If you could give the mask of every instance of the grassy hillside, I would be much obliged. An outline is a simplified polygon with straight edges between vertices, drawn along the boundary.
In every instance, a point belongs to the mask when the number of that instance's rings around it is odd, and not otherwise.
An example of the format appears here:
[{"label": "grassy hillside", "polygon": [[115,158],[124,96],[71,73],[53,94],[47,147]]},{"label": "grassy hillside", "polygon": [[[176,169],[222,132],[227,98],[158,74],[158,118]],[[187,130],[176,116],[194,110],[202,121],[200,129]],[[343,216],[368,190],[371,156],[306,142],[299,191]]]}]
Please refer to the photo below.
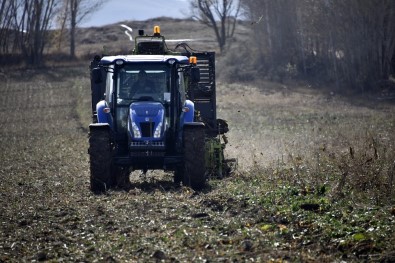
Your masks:
[{"label": "grassy hillside", "polygon": [[[197,41],[187,42],[194,50],[214,51],[218,51],[218,48],[215,36],[212,30],[200,23],[193,20],[185,20],[163,17],[144,21],[121,21],[118,23],[108,25],[101,27],[81,28],[77,29],[76,40],[76,50],[77,56],[84,58],[90,58],[97,54],[107,53],[110,54],[128,54],[133,48],[133,44],[124,33],[125,29],[119,25],[123,24],[127,25],[133,29],[133,36],[137,35],[139,29],[143,29],[146,34],[152,34],[154,26],[159,25],[161,28],[161,34],[165,36],[167,40],[186,39],[194,39]],[[69,38],[65,35],[59,48],[58,38],[55,37],[48,47],[47,53],[69,53]],[[246,34],[249,32],[250,27],[249,23],[239,22],[235,37],[229,41],[229,44],[237,45],[244,42]],[[173,49],[178,42],[167,43],[169,49]]]},{"label": "grassy hillside", "polygon": [[[195,21],[191,20],[183,20],[168,18],[164,17],[145,21],[121,21],[118,23],[101,27],[83,28],[78,29],[76,42],[77,48],[77,55],[85,57],[94,54],[101,54],[103,51],[103,47],[105,47],[105,51],[112,54],[115,53],[129,53],[133,48],[133,43],[130,42],[129,37],[124,34],[125,29],[119,25],[124,24],[130,26],[133,30],[133,34],[134,36],[138,35],[138,30],[143,29],[146,34],[152,34],[154,25],[159,25],[161,28],[161,33],[168,39],[188,39],[193,38],[200,39],[204,39],[204,41],[200,41],[193,44],[197,49],[211,50],[216,49],[215,39],[210,29]],[[62,43],[62,52],[67,52],[68,42],[67,37]],[[176,43],[172,44],[169,44],[169,48],[173,48]],[[56,49],[52,48],[50,49],[53,51]]]},{"label": "grassy hillside", "polygon": [[[186,187],[174,188],[171,174],[150,171],[145,178],[138,171],[131,174],[132,186],[126,189],[112,190],[108,194],[96,196],[89,191],[89,171],[87,135],[90,116],[89,59],[80,64],[66,65],[33,70],[16,70],[0,77],[3,83],[0,87],[1,94],[0,157],[0,262],[62,261],[111,262],[202,262],[206,261],[297,262],[369,261],[390,262],[395,261],[395,194],[394,190],[395,154],[395,105],[376,100],[346,100],[337,94],[319,90],[294,82],[284,84],[262,81],[243,83],[229,83],[226,79],[218,82],[218,116],[229,121],[230,130],[227,156],[238,158],[239,169],[233,176],[220,180],[211,180],[204,192],[195,192]],[[101,37],[114,40],[109,27],[88,30],[80,36],[89,40]],[[182,23],[172,20],[174,37],[180,37],[175,25],[188,27],[189,20]],[[96,43],[87,43],[85,53],[99,48]],[[210,32],[202,29],[201,38]],[[196,29],[191,34],[197,35],[200,30]]]}]

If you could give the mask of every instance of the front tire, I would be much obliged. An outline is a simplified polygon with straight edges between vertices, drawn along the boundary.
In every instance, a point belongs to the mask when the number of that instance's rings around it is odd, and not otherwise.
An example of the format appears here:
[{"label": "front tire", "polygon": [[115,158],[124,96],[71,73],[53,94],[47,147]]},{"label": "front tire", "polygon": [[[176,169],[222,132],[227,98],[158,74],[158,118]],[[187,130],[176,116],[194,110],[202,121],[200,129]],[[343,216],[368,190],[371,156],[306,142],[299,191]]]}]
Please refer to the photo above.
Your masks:
[{"label": "front tire", "polygon": [[115,182],[114,178],[113,178],[111,169],[112,163],[112,145],[109,130],[105,129],[91,129],[89,136],[89,151],[90,159],[90,187],[91,191],[97,194],[105,192],[113,186]]},{"label": "front tire", "polygon": [[206,179],[205,154],[205,130],[204,126],[185,126],[184,129],[183,143],[184,145],[184,171],[182,180],[184,185],[189,186],[196,191],[201,190],[205,187]]}]

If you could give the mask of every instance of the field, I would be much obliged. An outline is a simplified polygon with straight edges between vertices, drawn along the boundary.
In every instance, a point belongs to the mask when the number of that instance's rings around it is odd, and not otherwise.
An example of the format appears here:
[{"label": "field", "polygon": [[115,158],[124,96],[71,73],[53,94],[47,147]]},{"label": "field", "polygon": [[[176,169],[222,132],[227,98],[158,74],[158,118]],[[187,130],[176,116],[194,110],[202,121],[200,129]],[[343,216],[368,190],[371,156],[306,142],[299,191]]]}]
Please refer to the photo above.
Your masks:
[{"label": "field", "polygon": [[230,128],[227,155],[238,159],[239,169],[230,177],[220,180],[211,180],[203,192],[195,192],[185,187],[173,187],[171,174],[150,171],[146,177],[135,171],[131,176],[132,186],[126,189],[112,190],[104,195],[94,195],[89,190],[88,129],[90,118],[89,60],[80,63],[32,70],[17,69],[1,76],[0,175],[0,262],[30,262],[34,261],[65,262],[208,262],[355,262],[366,261],[395,262],[395,191],[394,187],[395,159],[395,108],[393,103],[372,97],[346,98],[329,90],[295,82],[281,84],[262,81],[247,83],[227,83],[225,79],[218,83],[218,116],[228,120]]}]

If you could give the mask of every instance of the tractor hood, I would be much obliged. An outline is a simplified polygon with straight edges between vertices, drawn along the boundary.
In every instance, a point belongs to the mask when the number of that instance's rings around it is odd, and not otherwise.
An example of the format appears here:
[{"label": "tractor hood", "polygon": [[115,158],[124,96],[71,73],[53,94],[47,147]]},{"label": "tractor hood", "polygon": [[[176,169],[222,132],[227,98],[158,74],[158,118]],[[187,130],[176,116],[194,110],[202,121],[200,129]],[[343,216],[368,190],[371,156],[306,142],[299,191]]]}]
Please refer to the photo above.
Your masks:
[{"label": "tractor hood", "polygon": [[153,141],[162,140],[164,136],[164,132],[166,124],[165,121],[165,111],[164,107],[161,103],[157,102],[149,102],[146,101],[142,102],[135,102],[130,105],[129,114],[128,129],[132,140],[148,140]]}]

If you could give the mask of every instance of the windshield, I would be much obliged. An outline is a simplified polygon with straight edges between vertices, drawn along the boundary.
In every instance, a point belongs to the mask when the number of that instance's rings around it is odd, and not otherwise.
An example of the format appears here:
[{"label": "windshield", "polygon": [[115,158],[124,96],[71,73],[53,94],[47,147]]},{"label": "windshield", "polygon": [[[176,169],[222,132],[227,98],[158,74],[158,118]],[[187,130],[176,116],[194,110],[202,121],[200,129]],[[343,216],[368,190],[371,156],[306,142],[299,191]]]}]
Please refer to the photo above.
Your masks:
[{"label": "windshield", "polygon": [[167,101],[168,102],[170,98],[170,68],[165,64],[135,64],[133,65],[127,65],[121,69],[117,75],[117,100],[118,104],[129,104],[135,101],[157,101],[163,103]]}]

